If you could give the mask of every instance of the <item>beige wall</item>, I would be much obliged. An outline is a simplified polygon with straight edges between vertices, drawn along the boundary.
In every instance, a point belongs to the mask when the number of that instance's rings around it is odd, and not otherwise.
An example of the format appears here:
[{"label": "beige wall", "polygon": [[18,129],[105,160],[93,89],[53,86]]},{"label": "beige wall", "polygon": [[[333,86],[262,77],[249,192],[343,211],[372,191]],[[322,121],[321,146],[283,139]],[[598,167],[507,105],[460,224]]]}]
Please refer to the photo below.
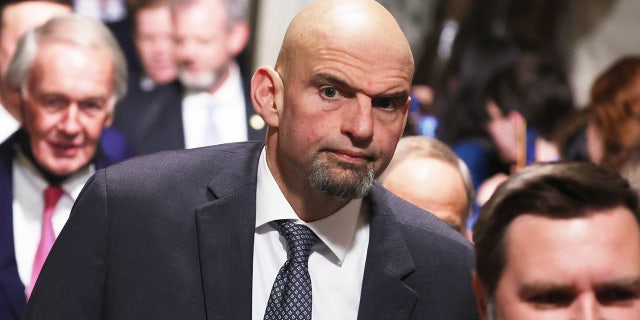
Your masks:
[{"label": "beige wall", "polygon": [[587,103],[590,88],[596,76],[621,56],[629,54],[640,54],[640,0],[572,0],[572,44],[569,54],[570,79],[578,106],[583,106]]},{"label": "beige wall", "polygon": [[265,65],[274,66],[284,34],[289,23],[294,16],[312,0],[261,0],[256,21],[256,27],[254,31],[255,40],[254,53],[253,70],[260,66]]}]

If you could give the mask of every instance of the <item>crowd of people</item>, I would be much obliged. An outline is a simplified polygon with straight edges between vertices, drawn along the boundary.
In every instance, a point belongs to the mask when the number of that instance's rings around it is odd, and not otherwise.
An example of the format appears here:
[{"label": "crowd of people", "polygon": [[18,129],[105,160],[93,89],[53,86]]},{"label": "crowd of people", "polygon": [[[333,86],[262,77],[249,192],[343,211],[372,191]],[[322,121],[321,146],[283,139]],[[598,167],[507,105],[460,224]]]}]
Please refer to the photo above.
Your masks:
[{"label": "crowd of people", "polygon": [[[411,7],[439,15],[432,23],[385,0],[313,0],[290,21],[274,64],[251,69],[252,10],[244,0],[138,0],[116,1],[10,0],[0,2],[0,317],[4,319],[465,319],[639,319],[640,310],[640,54],[622,56],[593,79],[588,104],[577,104],[560,43],[549,39],[567,9],[564,5],[529,7],[507,1],[493,0],[506,16],[498,16],[472,1],[427,1],[429,9],[407,0]],[[534,32],[521,25],[544,13],[554,12],[550,24]]]}]

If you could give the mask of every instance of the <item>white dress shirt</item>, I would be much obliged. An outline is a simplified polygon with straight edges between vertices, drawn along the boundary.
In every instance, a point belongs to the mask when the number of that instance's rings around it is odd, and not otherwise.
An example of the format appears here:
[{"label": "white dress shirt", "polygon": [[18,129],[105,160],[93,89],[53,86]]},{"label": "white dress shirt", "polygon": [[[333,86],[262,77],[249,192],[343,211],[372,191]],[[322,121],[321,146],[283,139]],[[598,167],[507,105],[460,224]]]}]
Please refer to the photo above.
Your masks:
[{"label": "white dress shirt", "polygon": [[122,21],[127,15],[127,10],[124,0],[75,0],[73,3],[75,12],[87,16],[91,18],[100,20],[106,23]]},{"label": "white dress shirt", "polygon": [[306,223],[300,220],[281,192],[268,167],[264,148],[259,163],[257,180],[256,217],[256,230],[254,242],[252,312],[252,319],[257,320],[263,319],[269,296],[277,274],[287,259],[288,247],[284,238],[280,236],[272,221],[283,219],[291,219],[310,228],[322,240],[312,247],[309,259],[309,269],[312,285],[312,319],[357,319],[364,270],[369,240],[368,208],[363,204],[362,199],[354,199],[329,217],[310,223]]},{"label": "white dress shirt", "polygon": [[[25,288],[29,287],[34,259],[40,239],[42,219],[44,208],[44,199],[43,194],[48,184],[42,175],[25,155],[18,150],[13,163],[13,189],[14,193],[13,204],[13,219],[14,245],[19,276]],[[65,192],[56,205],[52,220],[53,227],[56,237],[58,236],[69,217],[73,204],[85,183],[94,171],[92,164],[67,178],[61,186]]]},{"label": "white dress shirt", "polygon": [[186,148],[194,148],[223,143],[244,141],[248,139],[245,96],[239,67],[235,64],[230,67],[229,76],[213,94],[206,92],[187,92],[182,101],[182,108],[183,124]]},{"label": "white dress shirt", "polygon": [[0,143],[4,142],[10,136],[19,129],[20,125],[18,121],[3,107],[5,106],[0,105]]}]

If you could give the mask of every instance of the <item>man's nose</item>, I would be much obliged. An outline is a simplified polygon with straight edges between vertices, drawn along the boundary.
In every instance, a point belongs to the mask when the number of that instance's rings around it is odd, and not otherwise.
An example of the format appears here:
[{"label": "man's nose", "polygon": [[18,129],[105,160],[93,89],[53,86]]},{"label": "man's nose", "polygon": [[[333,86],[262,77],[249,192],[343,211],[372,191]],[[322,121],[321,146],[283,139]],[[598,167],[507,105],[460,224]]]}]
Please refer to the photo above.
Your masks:
[{"label": "man's nose", "polygon": [[601,313],[602,306],[593,293],[585,293],[578,298],[574,303],[572,315],[570,319],[581,320],[603,320]]},{"label": "man's nose", "polygon": [[185,40],[178,41],[176,44],[174,48],[175,50],[175,54],[177,59],[182,60],[189,59],[197,49],[195,41],[187,39],[183,39]]},{"label": "man's nose", "polygon": [[65,111],[64,115],[61,119],[58,128],[66,134],[68,135],[72,135],[76,134],[80,131],[81,127],[80,122],[80,114],[79,109],[76,103],[72,103]]},{"label": "man's nose", "polygon": [[350,136],[353,139],[357,141],[365,141],[371,139],[374,133],[374,116],[372,108],[372,102],[369,97],[362,95],[358,95],[353,100],[350,107],[343,110],[348,114],[344,117],[343,132]]}]

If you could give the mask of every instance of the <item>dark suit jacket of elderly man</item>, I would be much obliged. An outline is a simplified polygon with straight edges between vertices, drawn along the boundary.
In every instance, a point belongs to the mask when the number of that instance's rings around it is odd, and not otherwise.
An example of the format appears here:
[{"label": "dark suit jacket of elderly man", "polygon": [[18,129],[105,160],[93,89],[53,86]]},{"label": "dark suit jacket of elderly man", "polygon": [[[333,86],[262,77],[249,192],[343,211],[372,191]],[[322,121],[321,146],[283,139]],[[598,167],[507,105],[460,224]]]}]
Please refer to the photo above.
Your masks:
[{"label": "dark suit jacket of elderly man", "polygon": [[[97,172],[86,185],[66,226],[52,250],[27,307],[26,319],[251,319],[253,242],[255,229],[257,169],[263,142],[245,142],[143,156]],[[471,280],[473,249],[469,242],[437,218],[398,198],[376,183],[364,200],[370,207],[370,241],[364,273],[358,319],[419,319],[456,320],[477,318]]]},{"label": "dark suit jacket of elderly man", "polygon": [[[26,303],[25,288],[19,277],[15,255],[13,224],[13,161],[15,157],[15,145],[24,131],[20,130],[13,135],[0,145],[0,320],[19,319],[23,314]],[[92,161],[97,170],[131,157],[130,151],[123,137],[113,130],[105,129],[102,134],[100,147]]]}]

